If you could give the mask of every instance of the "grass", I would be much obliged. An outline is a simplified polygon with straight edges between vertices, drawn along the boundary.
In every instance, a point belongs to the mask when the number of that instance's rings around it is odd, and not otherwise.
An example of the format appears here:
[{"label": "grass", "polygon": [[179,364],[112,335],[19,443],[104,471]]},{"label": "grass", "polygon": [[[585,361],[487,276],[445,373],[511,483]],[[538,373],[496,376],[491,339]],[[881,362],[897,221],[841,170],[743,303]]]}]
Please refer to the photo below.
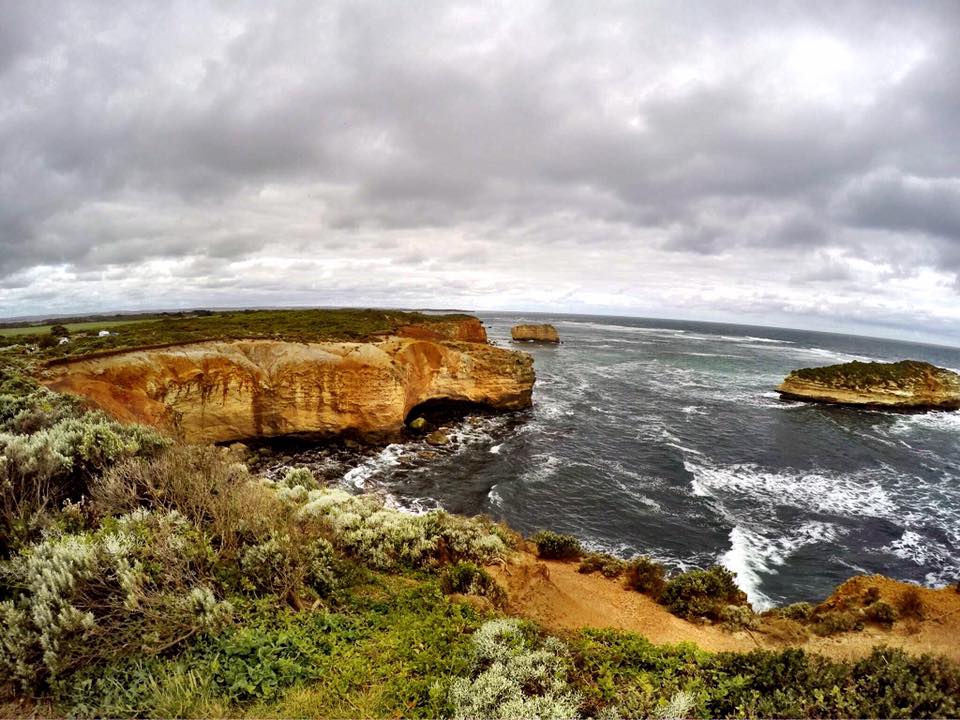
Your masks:
[{"label": "grass", "polygon": [[[40,357],[49,360],[79,357],[120,350],[211,340],[250,338],[281,339],[300,342],[323,341],[356,341],[390,333],[403,325],[432,323],[467,318],[460,314],[438,315],[389,310],[359,309],[298,309],[294,310],[253,310],[197,313],[104,322],[85,322],[67,326],[72,335],[69,343],[40,348]],[[32,327],[11,327],[0,329],[0,346],[29,342],[38,342],[49,335],[51,324]],[[95,331],[114,328],[117,332],[105,337],[98,337]]]},{"label": "grass", "polygon": [[[82,332],[91,332],[95,333],[101,330],[110,330],[114,328],[147,322],[156,321],[152,319],[140,319],[103,322],[96,321],[72,323],[64,325],[71,333]],[[48,334],[54,323],[36,326],[12,327],[0,327],[0,338],[7,337],[19,337]]]}]

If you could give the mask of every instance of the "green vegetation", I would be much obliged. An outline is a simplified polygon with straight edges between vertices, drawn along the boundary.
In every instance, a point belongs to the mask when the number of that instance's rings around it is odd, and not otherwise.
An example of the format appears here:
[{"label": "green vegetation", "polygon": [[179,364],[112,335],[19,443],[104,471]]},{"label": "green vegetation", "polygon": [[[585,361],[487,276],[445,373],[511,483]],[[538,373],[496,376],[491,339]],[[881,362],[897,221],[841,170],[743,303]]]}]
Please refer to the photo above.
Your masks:
[{"label": "green vegetation", "polygon": [[814,368],[804,368],[793,371],[792,375],[806,381],[822,383],[831,387],[853,389],[878,386],[898,386],[905,384],[924,383],[932,376],[946,371],[926,362],[911,360],[904,360],[891,363],[853,361],[846,363]]},{"label": "green vegetation", "polygon": [[[70,358],[126,349],[211,340],[247,338],[282,339],[299,342],[322,341],[354,341],[389,333],[404,325],[432,323],[467,317],[463,315],[435,315],[387,310],[324,309],[305,309],[301,310],[259,310],[191,313],[99,323],[65,324],[71,334],[69,342],[63,344],[47,343],[40,347],[40,356],[45,359]],[[30,328],[8,328],[0,331],[0,346],[16,344],[39,344],[42,338],[51,338],[49,325]],[[113,329],[111,336],[98,337],[97,330]]]},{"label": "green vegetation", "polygon": [[577,572],[584,574],[599,572],[605,577],[610,578],[620,577],[627,569],[628,565],[625,561],[607,554],[591,554],[582,558]]},{"label": "green vegetation", "polygon": [[[148,322],[158,318],[151,316],[144,318],[103,321],[93,320],[82,322],[71,322],[51,324],[33,325],[0,326],[0,338],[23,338],[27,336],[34,336],[49,334],[55,337],[67,336],[80,332],[86,332],[95,334],[102,330],[109,330],[139,323]],[[66,334],[60,331],[54,332],[55,328],[65,328]]]},{"label": "green vegetation", "polygon": [[629,588],[642,593],[650,595],[655,601],[660,599],[666,587],[666,567],[648,558],[641,556],[631,561],[626,570],[626,583]]},{"label": "green vegetation", "polygon": [[[482,565],[501,560],[518,536],[488,519],[456,517],[440,512],[412,516],[385,506],[381,498],[322,487],[308,470],[296,467],[274,482],[253,475],[236,452],[223,448],[172,445],[147,429],[120,425],[42,388],[7,366],[0,373],[0,463],[5,498],[0,565],[0,705],[7,713],[32,712],[15,701],[30,698],[39,714],[84,717],[588,717],[867,716],[900,717],[954,716],[960,711],[960,667],[946,660],[882,649],[855,663],[836,663],[798,651],[713,654],[688,645],[658,647],[631,633],[589,630],[552,638],[528,622],[502,617],[505,595]],[[589,556],[581,567],[609,575],[624,572],[633,587],[659,597],[674,612],[747,628],[754,619],[729,573],[719,568],[687,572],[666,581],[663,567],[642,557],[626,565],[610,556]],[[895,610],[870,589],[850,605],[869,621],[884,623],[891,612],[922,613],[922,602],[904,592]],[[541,557],[581,555],[575,538],[544,532],[536,537]],[[826,609],[785,608],[783,622],[823,620]]]},{"label": "green vegetation", "polygon": [[536,533],[531,539],[536,546],[538,557],[545,559],[576,559],[582,555],[582,549],[579,540],[572,536],[557,533],[547,530],[543,530]]},{"label": "green vegetation", "polygon": [[574,666],[572,685],[582,698],[581,710],[589,715],[632,718],[653,717],[949,717],[960,713],[960,668],[947,660],[929,656],[913,657],[899,650],[880,648],[855,663],[839,663],[795,649],[780,652],[758,651],[747,653],[706,653],[691,645],[657,646],[634,634],[594,630],[576,635],[569,644]]},{"label": "green vegetation", "polygon": [[506,594],[487,571],[471,562],[460,562],[444,570],[441,579],[441,586],[444,592],[448,594],[456,593],[488,598],[494,606],[501,606],[505,604],[507,599]]},{"label": "green vegetation", "polygon": [[667,583],[659,599],[671,612],[679,616],[694,619],[702,617],[714,620],[726,620],[724,612],[728,606],[747,606],[747,596],[737,587],[734,574],[722,566],[714,566],[705,570],[691,570],[672,577]]}]

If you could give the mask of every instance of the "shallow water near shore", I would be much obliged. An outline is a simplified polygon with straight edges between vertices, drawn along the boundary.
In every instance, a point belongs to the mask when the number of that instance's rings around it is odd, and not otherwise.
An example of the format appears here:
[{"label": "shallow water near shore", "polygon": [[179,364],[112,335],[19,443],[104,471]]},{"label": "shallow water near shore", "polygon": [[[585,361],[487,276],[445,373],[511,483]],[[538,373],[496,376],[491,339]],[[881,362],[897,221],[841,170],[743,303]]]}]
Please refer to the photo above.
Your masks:
[{"label": "shallow water near shore", "polygon": [[[518,414],[469,416],[445,427],[452,443],[435,449],[420,440],[361,450],[335,446],[298,446],[282,464],[307,464],[327,481],[355,490],[385,492],[391,503],[417,512],[439,507],[464,514],[487,513],[526,533],[543,528],[574,534],[589,548],[628,557],[642,552],[679,569],[719,562],[732,570],[756,607],[822,597],[850,575],[867,572],[939,586],[960,577],[960,413],[903,414],[855,410],[779,400],[775,387],[791,369],[856,360],[922,359],[948,368],[960,368],[960,350],[860,337],[721,324],[605,317],[481,314],[492,342],[532,353],[537,375],[533,409]],[[510,343],[510,326],[523,322],[553,322],[565,342],[558,346]]]}]

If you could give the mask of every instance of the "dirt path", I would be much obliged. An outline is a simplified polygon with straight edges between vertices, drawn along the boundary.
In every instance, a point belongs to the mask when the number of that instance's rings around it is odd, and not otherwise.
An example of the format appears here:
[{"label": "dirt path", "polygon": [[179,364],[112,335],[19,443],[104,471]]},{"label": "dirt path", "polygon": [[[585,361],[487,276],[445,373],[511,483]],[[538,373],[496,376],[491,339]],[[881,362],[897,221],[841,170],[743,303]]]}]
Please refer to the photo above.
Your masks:
[{"label": "dirt path", "polygon": [[[817,636],[791,641],[780,639],[775,627],[766,623],[759,630],[730,632],[716,626],[699,625],[680,619],[646,596],[626,589],[620,580],[608,579],[599,574],[579,574],[577,562],[541,561],[529,552],[515,553],[508,564],[490,568],[491,573],[508,592],[510,613],[534,620],[554,632],[587,628],[611,628],[635,632],[658,644],[692,642],[704,649],[714,651],[747,651],[759,648],[778,649],[791,645],[836,658],[853,658],[867,654],[876,644],[901,647],[910,652],[942,654],[960,662],[960,594],[951,588],[939,590],[918,588],[924,607],[924,619],[920,621],[902,620],[889,629],[870,624],[861,632],[850,632],[826,638]],[[836,602],[844,596],[859,596],[869,587],[877,587],[882,598],[895,606],[901,594],[912,586],[879,576],[853,578],[838,589],[827,602]]]}]

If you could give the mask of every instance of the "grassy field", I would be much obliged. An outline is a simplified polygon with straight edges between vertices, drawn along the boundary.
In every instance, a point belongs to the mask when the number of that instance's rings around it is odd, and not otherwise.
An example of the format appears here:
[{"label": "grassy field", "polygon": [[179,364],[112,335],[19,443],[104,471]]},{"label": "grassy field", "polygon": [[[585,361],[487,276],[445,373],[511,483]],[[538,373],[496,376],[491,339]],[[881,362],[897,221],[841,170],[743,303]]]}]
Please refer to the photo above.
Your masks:
[{"label": "grassy field", "polygon": [[[150,317],[149,319],[136,319],[115,321],[70,323],[63,325],[72,333],[87,332],[96,333],[102,330],[111,330],[118,327],[157,321]],[[0,337],[18,337],[49,334],[53,324],[21,327],[0,328]]]},{"label": "grassy field", "polygon": [[[0,328],[0,346],[22,343],[39,343],[41,357],[45,359],[76,357],[124,349],[201,341],[246,338],[272,338],[303,342],[336,340],[355,341],[389,333],[402,325],[423,324],[466,317],[462,315],[429,315],[417,312],[365,309],[299,309],[295,310],[252,310],[203,313],[164,317],[150,316],[102,322],[86,322],[65,325],[71,333],[71,341],[63,346],[50,341],[50,325],[8,328]],[[111,329],[112,335],[98,338],[101,329]]]}]

